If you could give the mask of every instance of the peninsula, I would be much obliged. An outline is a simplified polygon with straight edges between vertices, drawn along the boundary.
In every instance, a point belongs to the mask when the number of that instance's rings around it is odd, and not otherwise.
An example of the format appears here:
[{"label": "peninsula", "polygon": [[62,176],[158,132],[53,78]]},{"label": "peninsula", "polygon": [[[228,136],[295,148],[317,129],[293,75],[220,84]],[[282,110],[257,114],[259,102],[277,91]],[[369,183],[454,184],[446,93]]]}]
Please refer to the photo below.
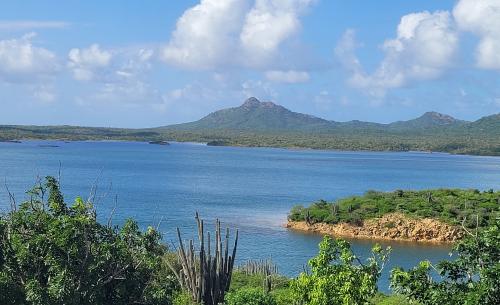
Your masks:
[{"label": "peninsula", "polygon": [[368,191],[362,196],[355,196],[338,200],[330,203],[322,200],[314,203],[310,207],[296,206],[291,210],[286,227],[292,229],[350,238],[395,240],[425,242],[455,242],[463,238],[466,232],[485,227],[494,222],[496,218],[500,217],[500,191],[487,190],[483,192],[476,190],[446,189],[411,191],[398,190],[393,192],[384,192]]}]

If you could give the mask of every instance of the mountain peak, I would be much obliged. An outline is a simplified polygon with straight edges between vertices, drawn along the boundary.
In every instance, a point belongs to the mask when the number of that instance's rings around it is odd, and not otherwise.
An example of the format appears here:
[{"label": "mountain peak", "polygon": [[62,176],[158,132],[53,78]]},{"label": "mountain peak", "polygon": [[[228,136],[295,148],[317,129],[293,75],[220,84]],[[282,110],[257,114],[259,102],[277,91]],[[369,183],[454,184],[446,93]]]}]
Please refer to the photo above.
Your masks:
[{"label": "mountain peak", "polygon": [[249,97],[241,106],[224,109],[214,112],[195,122],[184,124],[184,127],[193,128],[227,130],[255,130],[268,132],[271,131],[285,131],[314,130],[319,127],[326,128],[330,128],[330,122],[319,118],[291,111],[284,107],[271,102],[262,102],[254,97]]},{"label": "mountain peak", "polygon": [[249,97],[241,106],[242,108],[249,109],[259,108],[262,107],[266,108],[281,107],[271,102],[261,102],[261,101],[254,97]]},{"label": "mountain peak", "polygon": [[417,118],[417,120],[421,120],[429,122],[432,122],[441,125],[445,125],[454,123],[458,121],[460,121],[449,115],[444,114],[432,111],[431,112],[427,112],[422,115],[421,117]]},{"label": "mountain peak", "polygon": [[241,106],[245,108],[251,108],[259,106],[261,103],[258,99],[254,97],[249,97],[251,98],[246,99],[244,103]]}]

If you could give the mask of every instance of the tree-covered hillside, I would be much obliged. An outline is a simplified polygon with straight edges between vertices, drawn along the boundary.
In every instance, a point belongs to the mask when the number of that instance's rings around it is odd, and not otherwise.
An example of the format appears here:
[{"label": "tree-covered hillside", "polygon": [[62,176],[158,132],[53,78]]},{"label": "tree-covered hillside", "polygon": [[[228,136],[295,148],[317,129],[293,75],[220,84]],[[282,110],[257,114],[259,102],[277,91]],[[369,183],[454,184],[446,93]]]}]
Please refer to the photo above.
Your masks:
[{"label": "tree-covered hillside", "polygon": [[500,155],[500,114],[492,115],[473,122],[462,121],[443,114],[429,112],[416,119],[385,124],[358,121],[340,122],[329,121],[308,115],[294,112],[270,102],[261,102],[254,98],[250,98],[240,106],[214,112],[195,122],[154,128],[136,129],[93,127],[58,126],[26,126],[0,125],[0,140],[31,139],[94,140],[168,141],[187,141],[206,142],[212,145],[300,148],[379,151],[421,151],[444,152],[459,154],[490,155]]}]

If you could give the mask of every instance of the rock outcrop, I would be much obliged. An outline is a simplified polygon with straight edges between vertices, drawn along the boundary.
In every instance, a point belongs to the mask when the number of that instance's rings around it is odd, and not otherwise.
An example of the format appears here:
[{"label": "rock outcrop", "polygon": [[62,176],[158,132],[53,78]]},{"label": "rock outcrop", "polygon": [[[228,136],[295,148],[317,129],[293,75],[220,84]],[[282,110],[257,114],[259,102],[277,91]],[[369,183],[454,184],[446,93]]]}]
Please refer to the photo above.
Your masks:
[{"label": "rock outcrop", "polygon": [[308,224],[304,221],[295,222],[290,220],[285,227],[292,229],[349,238],[376,239],[427,242],[434,242],[439,243],[454,242],[462,238],[464,234],[462,228],[444,223],[435,219],[426,218],[422,219],[417,219],[411,218],[400,213],[390,213],[379,218],[369,219],[365,220],[362,225],[358,226],[348,223],[330,224],[322,223]]}]

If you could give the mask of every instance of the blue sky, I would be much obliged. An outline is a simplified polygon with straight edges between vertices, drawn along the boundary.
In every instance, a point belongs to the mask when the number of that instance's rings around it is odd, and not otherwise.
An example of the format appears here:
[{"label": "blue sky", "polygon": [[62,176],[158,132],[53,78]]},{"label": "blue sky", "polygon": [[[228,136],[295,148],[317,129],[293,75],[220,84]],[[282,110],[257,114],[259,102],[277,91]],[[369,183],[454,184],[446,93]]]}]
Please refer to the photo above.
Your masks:
[{"label": "blue sky", "polygon": [[237,106],[250,96],[273,101],[294,111],[307,113],[336,121],[361,120],[384,122],[414,118],[427,111],[438,111],[463,119],[474,120],[482,116],[500,112],[500,0],[421,1],[253,0],[155,1],[33,1],[3,2],[0,16],[0,124],[61,124],[124,127],[149,127],[196,120],[208,113],[222,108]]}]

